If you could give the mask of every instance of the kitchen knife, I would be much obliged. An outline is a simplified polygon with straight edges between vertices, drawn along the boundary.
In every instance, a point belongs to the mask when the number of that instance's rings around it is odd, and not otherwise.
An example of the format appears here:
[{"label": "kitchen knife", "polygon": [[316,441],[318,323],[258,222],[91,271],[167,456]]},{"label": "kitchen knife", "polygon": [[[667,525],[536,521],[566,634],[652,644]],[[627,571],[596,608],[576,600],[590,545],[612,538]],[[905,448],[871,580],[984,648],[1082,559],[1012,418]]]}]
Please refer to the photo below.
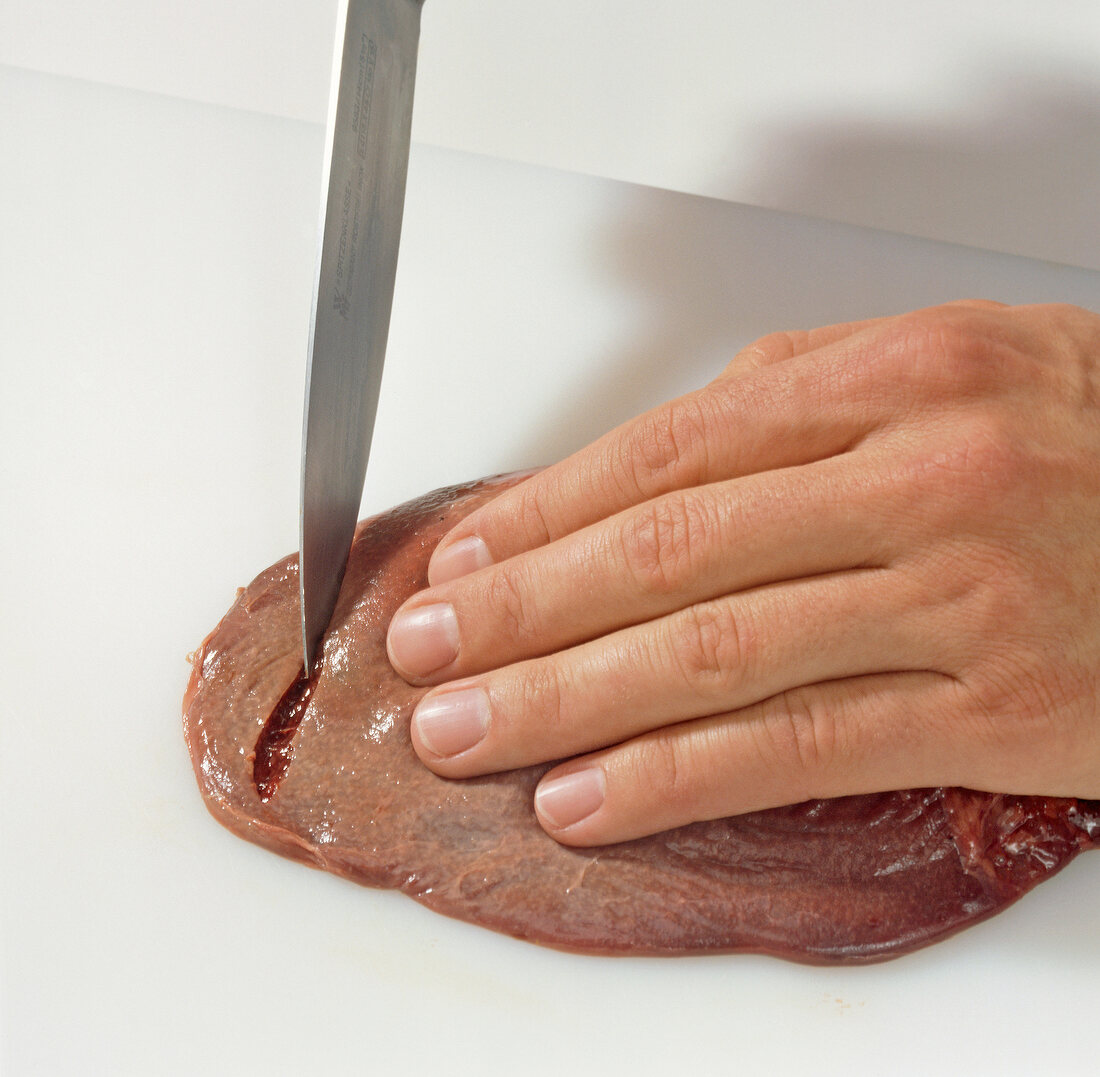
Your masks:
[{"label": "kitchen knife", "polygon": [[358,517],[377,406],[389,326],[405,192],[422,0],[340,0],[327,129],[318,255],[312,307],[303,434],[300,531],[300,589],[305,673],[309,674],[335,607]]}]

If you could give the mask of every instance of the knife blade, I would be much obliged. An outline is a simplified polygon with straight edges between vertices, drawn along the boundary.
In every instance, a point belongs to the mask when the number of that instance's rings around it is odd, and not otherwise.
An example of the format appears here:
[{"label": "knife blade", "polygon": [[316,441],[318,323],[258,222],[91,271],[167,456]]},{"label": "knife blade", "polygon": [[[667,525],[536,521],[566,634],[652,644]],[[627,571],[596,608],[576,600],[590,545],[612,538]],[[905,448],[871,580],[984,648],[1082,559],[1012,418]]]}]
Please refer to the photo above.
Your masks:
[{"label": "knife blade", "polygon": [[307,676],[335,608],[358,517],[382,377],[394,287],[404,203],[422,0],[340,0],[327,126],[319,240],[308,351],[302,458],[299,567],[304,667]]}]

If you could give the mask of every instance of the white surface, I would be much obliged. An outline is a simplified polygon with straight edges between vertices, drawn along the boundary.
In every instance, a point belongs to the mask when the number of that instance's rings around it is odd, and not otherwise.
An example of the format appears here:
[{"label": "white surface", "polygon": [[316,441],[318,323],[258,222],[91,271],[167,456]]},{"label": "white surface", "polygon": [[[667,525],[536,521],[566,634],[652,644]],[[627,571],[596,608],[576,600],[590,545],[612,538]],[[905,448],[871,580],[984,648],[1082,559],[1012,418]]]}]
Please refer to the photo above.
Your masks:
[{"label": "white surface", "polygon": [[[188,669],[184,659],[256,572],[295,546],[301,397],[321,138],[311,125],[0,68],[0,245],[0,407],[3,587],[0,793],[3,1075],[532,1074],[536,1073],[1095,1074],[1091,1022],[1100,1001],[1100,936],[1095,917],[1100,855],[1088,854],[1005,914],[950,941],[885,966],[814,970],[757,957],[608,961],[549,952],[435,916],[401,895],[365,890],[277,858],[224,832],[203,809],[182,742],[179,711]],[[1060,298],[1098,305],[1099,275],[418,146],[413,155],[396,307],[367,504],[376,509],[445,482],[552,459],[644,406],[707,379],[738,346],[765,330],[878,314],[975,292],[1007,300]]]},{"label": "white surface", "polygon": [[[1100,267],[1100,5],[1094,0],[817,0],[426,0],[414,130],[417,141],[1077,264]],[[0,7],[0,62],[317,122],[324,118],[335,0],[132,0],[6,0]]]}]

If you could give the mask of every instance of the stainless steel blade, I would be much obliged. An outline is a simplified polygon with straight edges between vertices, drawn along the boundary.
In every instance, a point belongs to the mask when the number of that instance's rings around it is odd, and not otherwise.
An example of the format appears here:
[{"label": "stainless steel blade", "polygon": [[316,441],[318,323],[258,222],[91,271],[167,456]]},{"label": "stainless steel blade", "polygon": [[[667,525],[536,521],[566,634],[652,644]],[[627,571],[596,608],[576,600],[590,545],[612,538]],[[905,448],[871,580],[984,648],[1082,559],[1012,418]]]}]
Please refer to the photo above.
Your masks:
[{"label": "stainless steel blade", "polygon": [[304,664],[308,674],[335,607],[359,512],[382,375],[393,293],[405,192],[421,7],[424,0],[340,0],[333,83],[329,108],[319,248],[309,346],[303,442],[300,535],[300,577]]}]

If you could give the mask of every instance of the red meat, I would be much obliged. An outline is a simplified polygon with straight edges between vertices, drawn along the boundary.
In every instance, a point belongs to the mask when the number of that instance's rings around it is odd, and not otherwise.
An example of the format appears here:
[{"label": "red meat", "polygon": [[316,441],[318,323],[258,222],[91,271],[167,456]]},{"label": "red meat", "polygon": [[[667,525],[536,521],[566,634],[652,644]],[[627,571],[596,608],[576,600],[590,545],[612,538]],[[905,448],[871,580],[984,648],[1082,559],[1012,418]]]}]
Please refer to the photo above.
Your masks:
[{"label": "red meat", "polygon": [[705,823],[614,846],[578,850],[558,845],[539,828],[530,805],[543,766],[459,782],[440,779],[419,763],[409,743],[409,717],[421,693],[393,674],[385,653],[385,630],[396,607],[426,583],[426,563],[436,543],[458,520],[513,480],[503,478],[438,491],[360,524],[318,675],[302,683],[297,562],[290,557],[257,576],[198,650],[184,704],[186,736],[202,794],[212,814],[236,834],[290,857],[370,886],[399,888],[439,912],[553,947],[602,954],[675,954],[746,951],[817,963],[865,962],[903,954],[993,915],[1100,839],[1100,802],[987,794],[958,789],[920,789],[822,801]]}]

